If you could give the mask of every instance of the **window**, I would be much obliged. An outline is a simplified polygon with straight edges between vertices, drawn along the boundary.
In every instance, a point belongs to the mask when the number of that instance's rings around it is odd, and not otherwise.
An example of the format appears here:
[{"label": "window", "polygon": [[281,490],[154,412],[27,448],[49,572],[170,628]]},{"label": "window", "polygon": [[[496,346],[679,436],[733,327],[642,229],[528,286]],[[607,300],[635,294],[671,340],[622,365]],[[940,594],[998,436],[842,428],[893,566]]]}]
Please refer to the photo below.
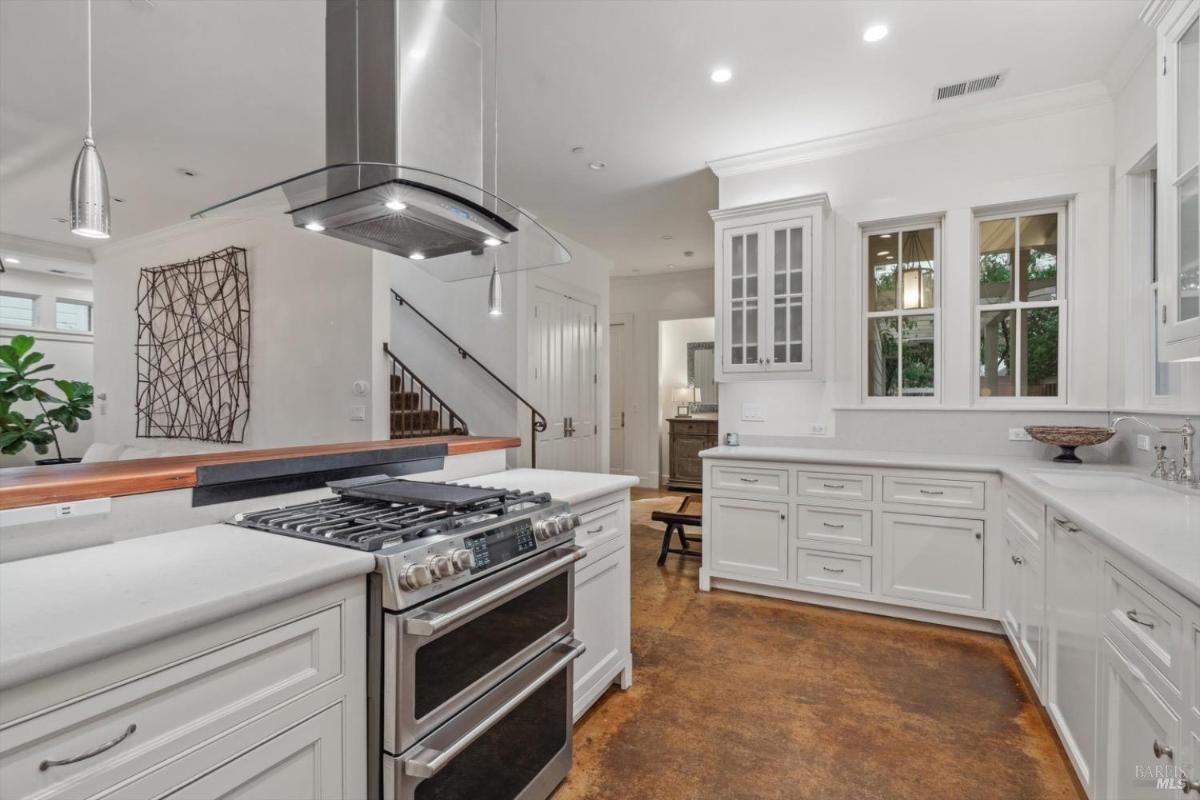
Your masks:
[{"label": "window", "polygon": [[27,327],[33,327],[35,320],[34,305],[35,297],[28,295],[24,295],[0,292],[0,326]]},{"label": "window", "polygon": [[56,314],[55,327],[60,331],[83,332],[92,332],[92,305],[85,302],[57,299],[55,309]]},{"label": "window", "polygon": [[1135,199],[1140,199],[1146,207],[1147,221],[1145,240],[1148,252],[1150,291],[1149,296],[1149,354],[1152,374],[1151,399],[1166,397],[1171,394],[1172,364],[1162,361],[1159,350],[1159,325],[1160,289],[1158,270],[1156,239],[1157,221],[1157,170],[1152,169],[1146,174],[1145,189]]},{"label": "window", "polygon": [[923,223],[918,225],[864,231],[864,260],[866,275],[866,359],[865,393],[868,398],[934,398],[937,394],[938,275],[940,252],[940,224]]},{"label": "window", "polygon": [[978,392],[979,398],[1065,398],[1061,385],[1064,304],[1061,296],[1065,271],[1065,206],[976,217],[977,267],[976,313],[979,345]]}]

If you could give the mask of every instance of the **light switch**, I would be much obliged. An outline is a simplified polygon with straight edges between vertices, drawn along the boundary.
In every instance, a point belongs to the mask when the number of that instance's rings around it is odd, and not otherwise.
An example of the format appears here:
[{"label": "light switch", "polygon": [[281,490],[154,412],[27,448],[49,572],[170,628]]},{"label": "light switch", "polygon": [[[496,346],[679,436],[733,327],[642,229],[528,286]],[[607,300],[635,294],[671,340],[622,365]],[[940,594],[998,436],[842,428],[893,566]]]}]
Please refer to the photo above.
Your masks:
[{"label": "light switch", "polygon": [[1008,437],[1010,441],[1032,441],[1032,438],[1029,433],[1022,428],[1010,428]]},{"label": "light switch", "polygon": [[742,421],[765,421],[765,413],[763,405],[759,403],[743,403],[742,408]]},{"label": "light switch", "polygon": [[366,411],[364,406],[351,406],[351,415],[350,417],[351,421],[365,421],[366,417],[365,415]]}]

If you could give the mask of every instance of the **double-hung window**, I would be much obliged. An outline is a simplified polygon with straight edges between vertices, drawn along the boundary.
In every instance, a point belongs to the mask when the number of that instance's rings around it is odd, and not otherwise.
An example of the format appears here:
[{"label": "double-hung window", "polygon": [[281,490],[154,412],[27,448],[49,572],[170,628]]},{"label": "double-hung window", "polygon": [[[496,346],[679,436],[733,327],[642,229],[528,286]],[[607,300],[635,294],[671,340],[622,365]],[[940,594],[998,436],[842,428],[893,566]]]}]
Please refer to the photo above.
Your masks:
[{"label": "double-hung window", "polygon": [[871,227],[864,229],[863,242],[866,293],[865,304],[866,312],[864,393],[867,398],[937,398],[940,378],[938,371],[938,306],[940,273],[940,223],[926,222],[909,226]]},{"label": "double-hung window", "polygon": [[0,326],[25,328],[34,327],[36,321],[35,296],[8,292],[0,292]]},{"label": "double-hung window", "polygon": [[60,331],[87,333],[92,332],[92,304],[85,302],[61,299],[57,299],[55,306],[56,317],[55,326]]},{"label": "double-hung window", "polygon": [[976,317],[978,350],[977,396],[981,398],[1053,398],[1055,402],[1065,399],[1063,347],[1065,332],[1064,278],[1067,266],[1066,249],[1066,206],[1053,206],[977,216],[975,221],[976,261]]}]

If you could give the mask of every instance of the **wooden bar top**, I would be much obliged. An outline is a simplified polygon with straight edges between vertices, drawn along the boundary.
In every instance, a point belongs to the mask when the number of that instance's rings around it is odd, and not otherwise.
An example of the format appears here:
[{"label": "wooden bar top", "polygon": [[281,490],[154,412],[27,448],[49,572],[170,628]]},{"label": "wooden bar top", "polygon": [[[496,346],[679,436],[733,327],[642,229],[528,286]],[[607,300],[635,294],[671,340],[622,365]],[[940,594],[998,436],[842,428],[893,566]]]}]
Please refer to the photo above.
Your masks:
[{"label": "wooden bar top", "polygon": [[304,446],[256,450],[231,451],[119,461],[5,468],[0,470],[0,509],[5,509],[193,487],[196,483],[196,470],[199,466],[384,449],[444,443],[448,446],[448,456],[519,447],[522,441],[516,437],[455,436],[430,437]]}]

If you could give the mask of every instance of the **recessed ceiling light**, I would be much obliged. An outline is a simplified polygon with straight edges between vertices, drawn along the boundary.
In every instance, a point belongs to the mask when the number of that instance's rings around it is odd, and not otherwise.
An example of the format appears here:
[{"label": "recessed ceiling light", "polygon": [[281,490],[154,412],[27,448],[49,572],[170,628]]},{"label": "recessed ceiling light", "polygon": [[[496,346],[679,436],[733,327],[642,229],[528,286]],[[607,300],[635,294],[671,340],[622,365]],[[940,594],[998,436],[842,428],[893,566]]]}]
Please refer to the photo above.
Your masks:
[{"label": "recessed ceiling light", "polygon": [[183,176],[190,177],[196,177],[197,173],[189,168],[177,168],[177,173]]},{"label": "recessed ceiling light", "polygon": [[729,68],[723,67],[718,67],[713,70],[710,75],[711,80],[715,83],[721,84],[730,81],[732,77],[732,72]]},{"label": "recessed ceiling light", "polygon": [[385,203],[386,208],[393,211],[401,211],[406,209],[407,205],[400,201],[394,200],[390,200]]},{"label": "recessed ceiling light", "polygon": [[879,256],[886,256],[890,254],[890,251],[886,250],[882,250],[884,251],[878,251],[877,254]]},{"label": "recessed ceiling light", "polygon": [[309,222],[304,225],[305,229],[315,232],[320,232],[325,230],[324,226],[317,222]]},{"label": "recessed ceiling light", "polygon": [[21,263],[20,260],[14,257],[4,257],[3,262],[11,264],[17,264]]},{"label": "recessed ceiling light", "polygon": [[607,167],[607,163],[603,161],[596,160],[588,163],[588,167],[592,170],[597,171],[605,169]]},{"label": "recessed ceiling light", "polygon": [[863,33],[863,41],[870,43],[878,42],[887,36],[889,31],[887,26],[882,24],[876,24],[865,29]]},{"label": "recessed ceiling light", "polygon": [[409,258],[413,260],[425,260],[425,255],[420,252],[414,252],[410,254]]},{"label": "recessed ceiling light", "polygon": [[496,238],[492,237],[487,237],[483,242],[484,246],[493,247],[498,246],[502,244],[502,241]]}]

